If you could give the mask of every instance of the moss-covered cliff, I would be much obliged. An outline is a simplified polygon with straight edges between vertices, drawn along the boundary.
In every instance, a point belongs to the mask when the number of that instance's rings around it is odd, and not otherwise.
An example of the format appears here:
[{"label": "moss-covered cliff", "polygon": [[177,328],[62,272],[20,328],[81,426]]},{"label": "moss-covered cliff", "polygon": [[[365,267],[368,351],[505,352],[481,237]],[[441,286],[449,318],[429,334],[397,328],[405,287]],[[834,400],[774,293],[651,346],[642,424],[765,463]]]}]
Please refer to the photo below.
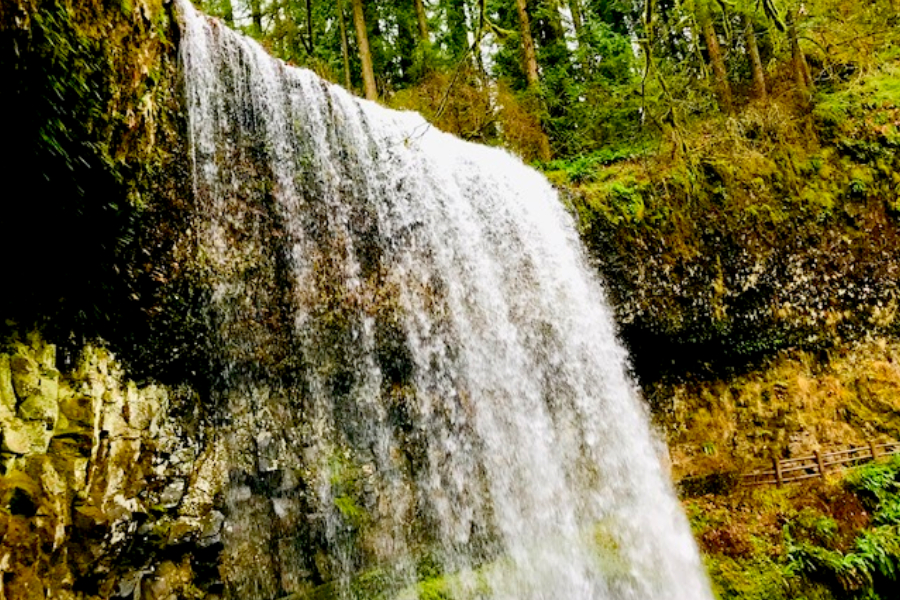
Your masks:
[{"label": "moss-covered cliff", "polygon": [[220,513],[212,509],[223,469],[210,470],[216,459],[206,452],[208,432],[202,425],[204,401],[188,383],[203,380],[185,347],[203,342],[202,303],[196,301],[197,287],[174,240],[189,228],[185,208],[191,189],[177,55],[178,29],[172,5],[161,0],[113,1],[3,0],[0,6],[0,109],[7,118],[3,170],[16,194],[6,194],[0,250],[5,258],[0,310],[0,599],[138,597],[199,597],[217,591]]},{"label": "moss-covered cliff", "polygon": [[888,57],[881,67],[819,91],[811,107],[777,99],[749,106],[740,112],[703,121],[688,132],[674,133],[654,153],[604,166],[602,162],[578,161],[551,165],[550,177],[572,189],[571,200],[615,305],[623,338],[630,347],[638,375],[646,383],[687,372],[716,373],[744,366],[784,348],[822,349],[878,332],[893,335],[897,328],[900,232],[897,117],[900,104],[900,73]]},{"label": "moss-covered cliff", "polygon": [[23,330],[39,325],[61,343],[64,353],[84,339],[102,336],[137,370],[158,375],[171,370],[173,380],[182,378],[188,370],[185,346],[203,339],[197,288],[188,272],[190,248],[175,246],[175,240],[190,228],[186,208],[191,198],[191,183],[177,50],[178,29],[172,4],[158,0],[117,1],[5,0],[0,5],[0,108],[8,118],[3,169],[21,193],[6,196],[0,252],[8,258],[0,307],[3,321],[14,320]]}]

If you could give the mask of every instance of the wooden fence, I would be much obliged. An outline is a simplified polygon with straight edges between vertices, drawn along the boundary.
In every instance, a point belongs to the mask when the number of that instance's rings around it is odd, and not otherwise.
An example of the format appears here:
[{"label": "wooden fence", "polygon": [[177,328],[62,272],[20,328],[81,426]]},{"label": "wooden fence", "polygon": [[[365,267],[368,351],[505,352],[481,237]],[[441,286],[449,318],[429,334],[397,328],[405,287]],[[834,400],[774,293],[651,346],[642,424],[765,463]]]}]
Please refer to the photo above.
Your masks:
[{"label": "wooden fence", "polygon": [[879,444],[871,442],[866,446],[857,447],[831,452],[823,453],[817,452],[810,456],[786,459],[773,459],[773,469],[755,471],[741,475],[741,485],[763,485],[774,484],[780,486],[787,483],[797,482],[813,478],[824,478],[827,473],[858,466],[884,456],[900,453],[900,442],[883,443]]}]

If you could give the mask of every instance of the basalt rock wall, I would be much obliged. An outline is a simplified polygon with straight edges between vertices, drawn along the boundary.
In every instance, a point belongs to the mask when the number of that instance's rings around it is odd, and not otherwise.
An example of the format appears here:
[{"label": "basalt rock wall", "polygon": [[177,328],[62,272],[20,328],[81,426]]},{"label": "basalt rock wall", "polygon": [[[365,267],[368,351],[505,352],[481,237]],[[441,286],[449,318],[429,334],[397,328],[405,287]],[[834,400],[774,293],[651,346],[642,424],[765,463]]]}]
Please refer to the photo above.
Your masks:
[{"label": "basalt rock wall", "polygon": [[74,365],[66,367],[58,363],[56,347],[33,333],[25,338],[11,336],[0,354],[0,470],[0,570],[3,574],[0,595],[3,599],[140,597],[145,598],[204,597],[219,585],[217,562],[221,548],[220,531],[225,516],[215,508],[225,470],[218,463],[215,445],[196,419],[197,396],[186,386],[174,388],[151,384],[140,385],[129,379],[107,349],[86,345]]}]

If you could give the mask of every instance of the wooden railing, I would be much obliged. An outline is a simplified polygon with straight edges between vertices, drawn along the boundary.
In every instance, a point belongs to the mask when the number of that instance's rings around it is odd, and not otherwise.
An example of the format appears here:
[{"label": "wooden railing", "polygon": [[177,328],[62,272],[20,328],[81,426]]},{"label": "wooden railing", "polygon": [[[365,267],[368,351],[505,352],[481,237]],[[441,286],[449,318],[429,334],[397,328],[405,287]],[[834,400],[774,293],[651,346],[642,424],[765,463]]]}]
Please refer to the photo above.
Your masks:
[{"label": "wooden railing", "polygon": [[880,443],[871,442],[866,446],[855,447],[843,450],[823,453],[817,452],[810,456],[785,459],[773,459],[773,470],[759,470],[741,475],[741,485],[765,485],[774,484],[779,486],[790,483],[816,478],[824,478],[827,473],[858,466],[887,455],[900,454],[900,442]]}]

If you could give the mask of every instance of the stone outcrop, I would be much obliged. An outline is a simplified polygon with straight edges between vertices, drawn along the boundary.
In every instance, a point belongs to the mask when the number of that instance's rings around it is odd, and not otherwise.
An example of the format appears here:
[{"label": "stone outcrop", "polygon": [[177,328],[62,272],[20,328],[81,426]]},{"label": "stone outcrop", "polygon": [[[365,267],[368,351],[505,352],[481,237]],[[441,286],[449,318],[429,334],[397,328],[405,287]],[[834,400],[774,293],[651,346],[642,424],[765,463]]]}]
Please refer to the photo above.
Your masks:
[{"label": "stone outcrop", "polygon": [[225,475],[213,440],[185,433],[182,418],[170,418],[170,411],[197,400],[190,390],[138,384],[127,379],[113,355],[100,347],[86,346],[74,366],[60,370],[55,347],[34,334],[12,341],[0,356],[0,423],[2,430],[0,497],[0,600],[13,600],[123,597],[161,599],[212,597],[219,584],[216,570],[201,562],[203,556],[215,563],[220,546],[219,535],[224,516],[214,508]]}]

